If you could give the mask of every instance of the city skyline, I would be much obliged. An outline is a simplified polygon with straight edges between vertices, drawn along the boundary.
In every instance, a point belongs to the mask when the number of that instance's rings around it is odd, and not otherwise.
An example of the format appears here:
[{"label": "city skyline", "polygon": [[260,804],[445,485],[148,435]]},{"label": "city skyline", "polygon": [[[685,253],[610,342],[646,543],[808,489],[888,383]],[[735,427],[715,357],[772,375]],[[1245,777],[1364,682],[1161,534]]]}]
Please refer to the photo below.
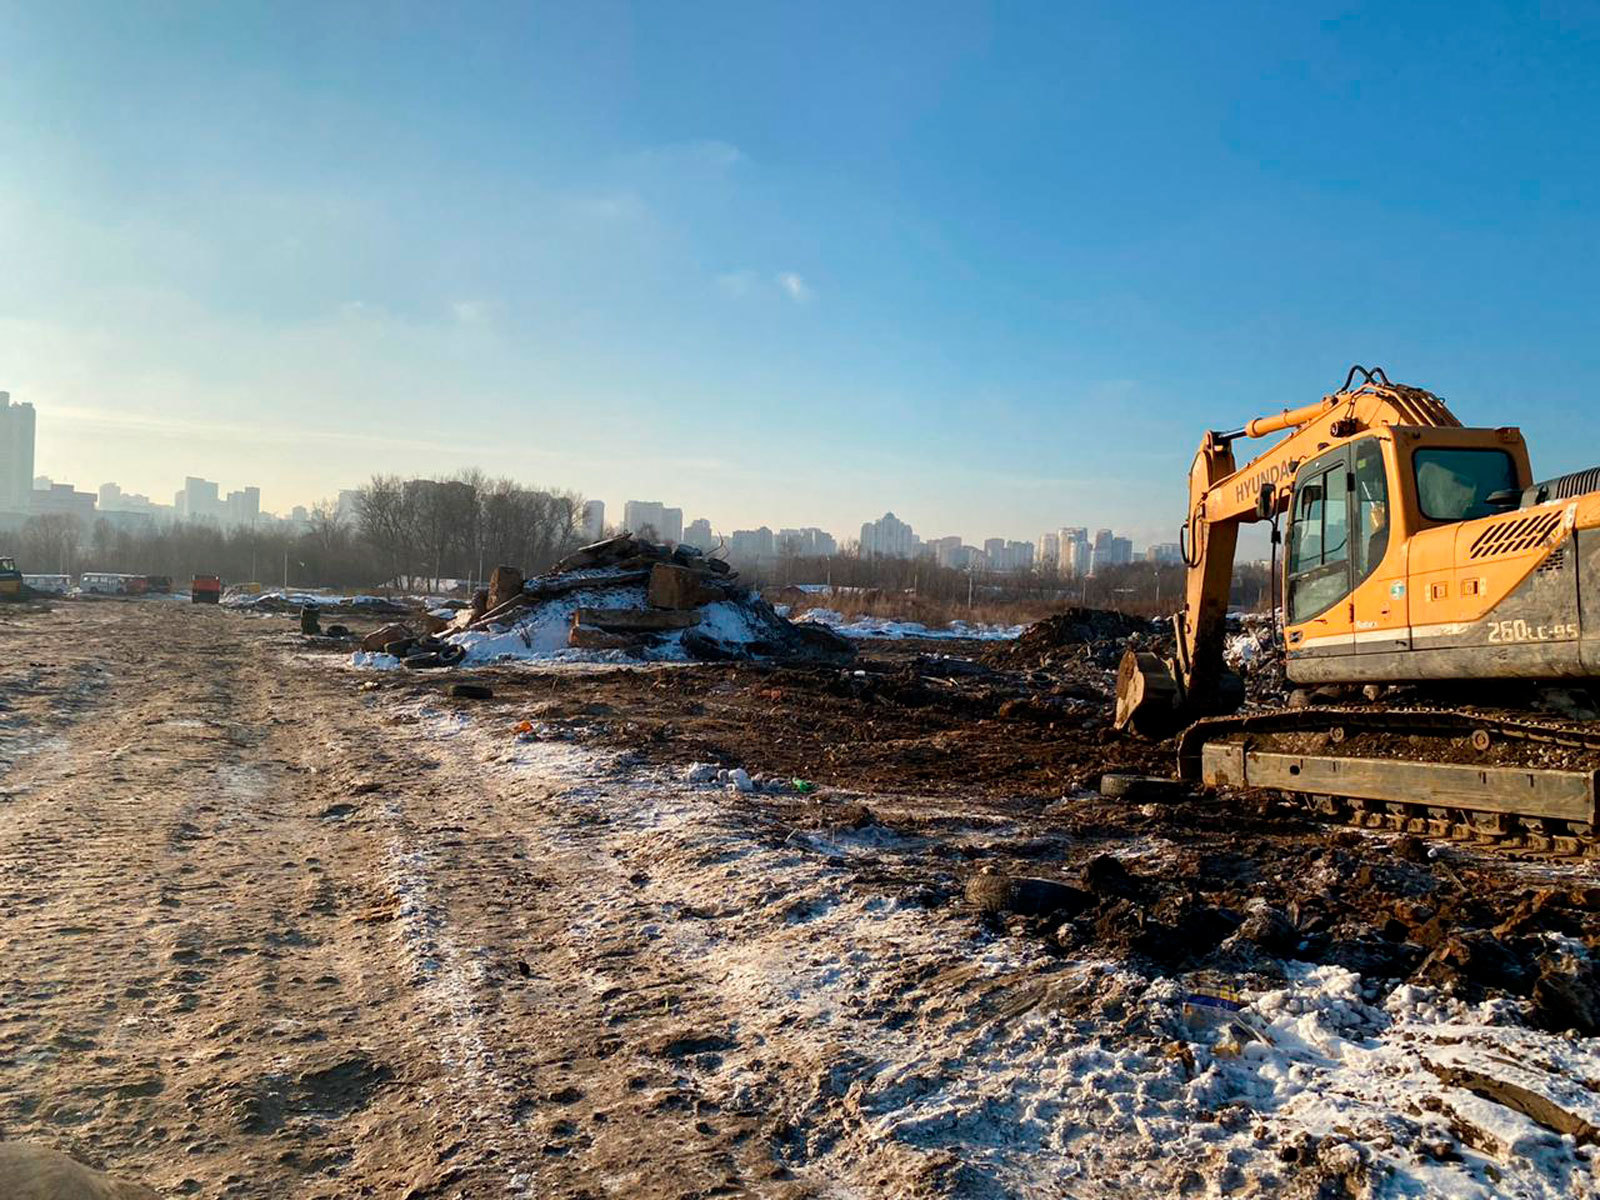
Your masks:
[{"label": "city skyline", "polygon": [[[262,488],[252,483],[224,494],[218,481],[186,474],[184,486],[173,493],[172,504],[124,487],[121,480],[104,480],[92,489],[46,471],[33,472],[40,461],[34,443],[40,428],[38,409],[29,402],[12,400],[10,392],[0,390],[0,499],[25,462],[30,492],[27,511],[0,505],[0,514],[33,511],[33,492],[70,489],[79,497],[94,496],[93,513],[143,513],[155,517],[204,520],[227,526],[252,525],[257,519],[304,522],[314,504],[332,502],[344,520],[354,520],[353,497],[360,487],[337,487],[307,503],[294,504],[285,511],[263,508]],[[779,525],[775,531],[766,521],[747,529],[733,524],[720,525],[703,516],[686,523],[683,507],[628,498],[619,507],[623,515],[619,527],[635,532],[648,526],[666,540],[681,541],[693,525],[705,526],[702,537],[732,537],[766,530],[774,548],[787,536],[815,548],[822,533],[835,548],[821,553],[833,553],[854,541],[865,546],[866,538],[852,539],[816,525]],[[1028,540],[1006,537],[949,535],[936,539],[956,551],[989,550],[989,544],[1000,540],[1007,563],[1019,563],[1023,547],[1027,547],[1027,562],[1031,565],[1048,533]],[[604,500],[586,496],[585,529],[592,526],[591,514],[598,512],[603,529],[605,512],[614,511]],[[53,508],[59,512],[82,508],[84,502],[60,500]],[[49,430],[49,412],[41,428]]]}]

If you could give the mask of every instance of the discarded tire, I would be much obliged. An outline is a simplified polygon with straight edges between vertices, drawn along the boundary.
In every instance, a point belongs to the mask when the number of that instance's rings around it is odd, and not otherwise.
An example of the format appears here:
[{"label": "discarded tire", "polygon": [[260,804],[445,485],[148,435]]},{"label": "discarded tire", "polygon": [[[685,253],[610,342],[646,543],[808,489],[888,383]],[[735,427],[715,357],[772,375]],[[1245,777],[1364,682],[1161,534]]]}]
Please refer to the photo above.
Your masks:
[{"label": "discarded tire", "polygon": [[414,654],[402,659],[402,664],[405,668],[413,670],[438,669],[447,666],[437,654]]},{"label": "discarded tire", "polygon": [[1186,785],[1179,781],[1167,778],[1114,773],[1103,775],[1100,782],[1100,792],[1102,796],[1140,802],[1177,798],[1187,791]]},{"label": "discarded tire", "polygon": [[968,880],[965,891],[967,900],[986,913],[1010,912],[1025,915],[1043,915],[1060,912],[1075,913],[1087,907],[1093,899],[1089,894],[1075,887],[1049,880],[1033,878],[1015,878],[998,874],[979,874]]}]

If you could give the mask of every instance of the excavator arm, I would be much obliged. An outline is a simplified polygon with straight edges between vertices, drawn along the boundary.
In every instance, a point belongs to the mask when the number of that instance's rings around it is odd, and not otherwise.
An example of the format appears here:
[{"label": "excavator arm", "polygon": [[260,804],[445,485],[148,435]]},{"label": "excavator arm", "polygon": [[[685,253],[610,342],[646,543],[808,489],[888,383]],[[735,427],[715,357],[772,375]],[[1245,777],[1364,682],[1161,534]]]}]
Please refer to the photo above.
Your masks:
[{"label": "excavator arm", "polygon": [[[1225,668],[1222,652],[1238,531],[1242,523],[1274,519],[1290,506],[1294,474],[1300,464],[1379,426],[1460,427],[1460,423],[1440,399],[1421,389],[1390,383],[1382,370],[1352,367],[1343,387],[1316,403],[1254,419],[1238,430],[1206,432],[1190,469],[1188,514],[1181,535],[1187,575],[1184,609],[1173,617],[1174,651],[1171,659],[1129,649],[1118,674],[1116,726],[1161,736],[1193,718],[1234,711],[1243,700],[1242,683]],[[1233,443],[1244,438],[1263,438],[1287,430],[1289,434],[1241,467],[1236,465]]]}]

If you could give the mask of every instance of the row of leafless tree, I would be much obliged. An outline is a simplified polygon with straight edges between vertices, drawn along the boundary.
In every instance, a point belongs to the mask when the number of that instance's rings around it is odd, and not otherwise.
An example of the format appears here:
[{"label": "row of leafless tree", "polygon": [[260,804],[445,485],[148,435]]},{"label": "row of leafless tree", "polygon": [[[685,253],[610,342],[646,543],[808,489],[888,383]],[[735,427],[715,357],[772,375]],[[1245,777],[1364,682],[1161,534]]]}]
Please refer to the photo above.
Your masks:
[{"label": "row of leafless tree", "polygon": [[132,574],[165,575],[184,583],[195,574],[218,574],[230,581],[287,582],[292,585],[368,586],[380,581],[381,565],[329,503],[317,505],[304,529],[221,528],[204,522],[172,522],[130,528],[101,517],[88,526],[69,514],[46,514],[31,518],[13,539],[19,566],[28,574],[79,574],[85,571],[109,571]]},{"label": "row of leafless tree", "polygon": [[544,490],[470,471],[442,479],[409,479],[378,475],[359,492],[355,519],[344,517],[331,500],[316,504],[302,528],[222,528],[203,522],[174,522],[127,528],[102,518],[87,526],[69,514],[34,516],[8,541],[25,573],[47,574],[110,571],[187,579],[196,573],[221,575],[228,581],[331,587],[436,586],[441,579],[482,579],[496,564],[516,565],[529,574],[546,569],[580,543],[581,498],[569,493]]},{"label": "row of leafless tree", "polygon": [[377,555],[390,579],[412,583],[445,579],[482,579],[496,564],[516,565],[526,573],[544,571],[581,541],[582,498],[573,493],[530,488],[508,478],[491,478],[475,470],[442,479],[405,479],[377,474],[357,495],[358,527],[362,539]]},{"label": "row of leafless tree", "polygon": [[[746,566],[744,575],[763,587],[823,583],[917,596],[941,606],[1016,604],[1041,612],[1079,605],[1147,616],[1166,615],[1183,607],[1186,569],[1175,565],[1133,564],[1109,568],[1085,578],[1064,579],[1049,573],[1004,573],[968,572],[940,566],[926,559],[862,558],[846,555],[823,559],[787,558],[765,563],[753,573]],[[1269,607],[1268,571],[1259,565],[1240,563],[1235,568],[1230,606],[1248,611]]]}]

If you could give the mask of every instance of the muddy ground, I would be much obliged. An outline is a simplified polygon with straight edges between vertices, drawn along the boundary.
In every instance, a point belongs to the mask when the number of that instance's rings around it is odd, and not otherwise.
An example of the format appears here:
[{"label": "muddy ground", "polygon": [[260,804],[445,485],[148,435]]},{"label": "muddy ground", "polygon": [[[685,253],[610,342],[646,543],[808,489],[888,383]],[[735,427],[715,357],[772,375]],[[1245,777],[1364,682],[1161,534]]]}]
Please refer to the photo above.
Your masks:
[{"label": "muddy ground", "polygon": [[[314,1197],[1000,1195],[1381,1194],[1375,1135],[1353,1160],[1238,1116],[1237,1101],[1172,1100],[1198,1070],[1142,988],[1207,977],[1259,991],[1287,985],[1292,961],[1361,976],[1361,1004],[1416,986],[1463,1003],[1501,1005],[1513,1023],[1582,1045],[1597,1032],[1592,949],[1600,890],[1592,865],[1513,862],[1477,851],[1320,826],[1265,797],[1195,795],[1133,806],[1086,793],[1104,770],[1166,771],[1171,749],[1125,740],[1106,727],[1106,664],[1045,662],[958,644],[871,646],[846,670],[740,666],[364,673],[302,643],[289,621],[149,599],[0,616],[0,1139],[43,1143],[174,1196]],[[1427,1161],[1487,1188],[1532,1151],[1442,1087],[1393,1119],[1428,1129]],[[1106,1076],[1084,1050],[1147,1070],[1148,1117],[1128,1117],[1107,1094],[1064,1108],[1069,1079]],[[696,762],[807,786],[741,794],[683,782]],[[1570,1195],[1594,1188],[1582,1125],[1545,1174]],[[448,683],[488,682],[493,700],[451,699]],[[1031,903],[1018,878],[1048,881],[1049,904]],[[1026,1055],[1051,1045],[1050,1070]]]}]

